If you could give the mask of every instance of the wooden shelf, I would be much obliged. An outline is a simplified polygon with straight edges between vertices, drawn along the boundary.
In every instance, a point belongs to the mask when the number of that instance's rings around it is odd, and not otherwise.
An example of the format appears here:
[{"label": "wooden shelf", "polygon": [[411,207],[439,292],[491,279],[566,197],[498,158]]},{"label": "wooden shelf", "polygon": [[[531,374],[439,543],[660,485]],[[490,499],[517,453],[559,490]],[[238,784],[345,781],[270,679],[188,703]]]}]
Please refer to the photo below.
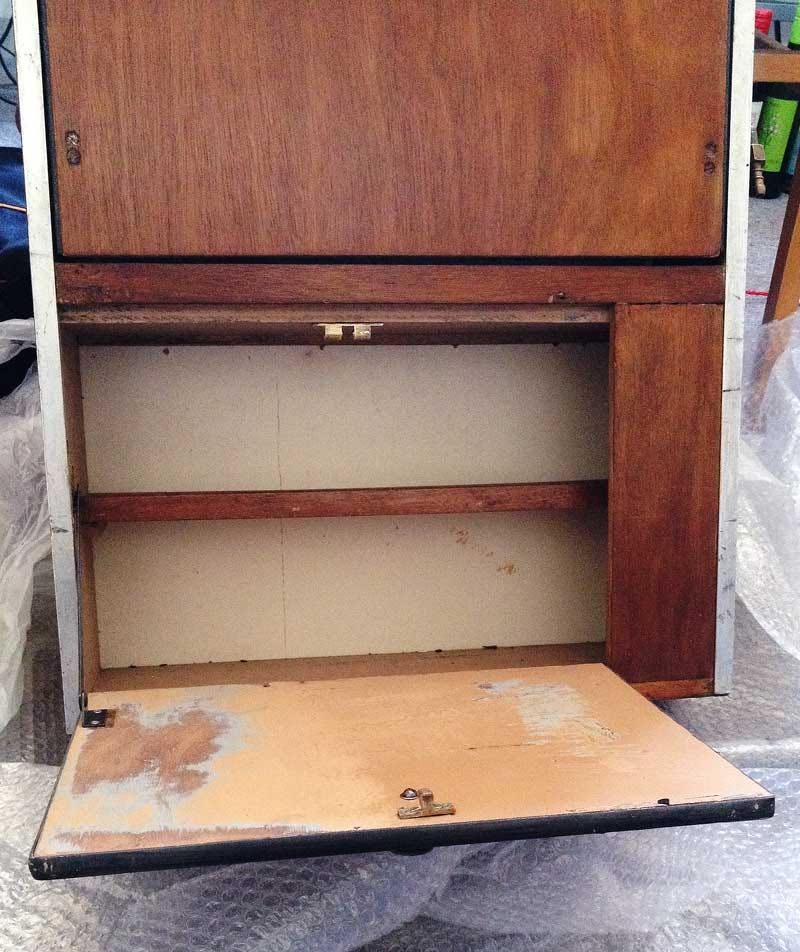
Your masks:
[{"label": "wooden shelf", "polygon": [[607,483],[604,479],[566,482],[392,488],[309,490],[89,494],[81,500],[81,521],[88,525],[112,522],[151,522],[193,520],[226,520],[432,514],[550,510],[580,510],[605,506],[607,497]]},{"label": "wooden shelf", "polygon": [[[297,658],[141,666],[101,669],[87,688],[90,692],[163,688],[169,689],[221,684],[265,684],[290,681],[327,681],[351,678],[427,674],[512,668],[526,669],[546,666],[596,663],[605,660],[605,646],[601,641],[512,647],[488,647],[469,649],[306,658]],[[713,694],[713,684],[707,680],[634,683],[640,693],[654,701]]]},{"label": "wooden shelf", "polygon": [[757,50],[754,55],[754,82],[763,82],[795,84],[800,83],[800,52],[796,52],[786,49],[782,51],[771,49],[769,50]]},{"label": "wooden shelf", "polygon": [[494,668],[523,668],[558,665],[595,663],[603,660],[604,643],[576,643],[570,644],[447,650],[324,657],[156,665],[101,669],[96,681],[87,688],[92,691],[187,687],[215,684],[261,684],[270,682],[332,680],[352,678],[441,673],[457,671],[486,670]]}]

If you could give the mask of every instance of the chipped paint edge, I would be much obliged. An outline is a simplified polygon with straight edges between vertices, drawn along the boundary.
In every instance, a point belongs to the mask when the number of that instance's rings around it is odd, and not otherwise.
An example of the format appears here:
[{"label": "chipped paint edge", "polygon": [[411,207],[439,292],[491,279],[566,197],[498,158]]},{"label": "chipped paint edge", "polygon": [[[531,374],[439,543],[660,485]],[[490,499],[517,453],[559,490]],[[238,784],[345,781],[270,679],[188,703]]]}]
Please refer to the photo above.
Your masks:
[{"label": "chipped paint edge", "polygon": [[30,256],[38,371],[57,617],[65,716],[68,732],[78,719],[80,684],[80,628],[75,546],[68,462],[59,330],[57,313],[46,128],[38,10],[36,0],[13,0],[13,6]]},{"label": "chipped paint edge", "polygon": [[725,301],[723,331],[723,355],[718,542],[717,619],[714,682],[714,694],[728,694],[732,688],[734,637],[736,562],[738,444],[740,424],[747,245],[753,56],[755,0],[734,0],[733,7],[727,197]]},{"label": "chipped paint edge", "polygon": [[269,839],[89,854],[76,854],[29,858],[29,869],[34,879],[47,880],[163,869],[381,851],[426,851],[434,847],[627,831],[712,823],[768,819],[774,815],[774,798],[765,792],[763,796],[699,801],[672,806],[662,805],[579,814],[572,813],[495,821],[472,821],[464,823],[417,823],[413,826],[314,834],[296,837],[276,837]]}]

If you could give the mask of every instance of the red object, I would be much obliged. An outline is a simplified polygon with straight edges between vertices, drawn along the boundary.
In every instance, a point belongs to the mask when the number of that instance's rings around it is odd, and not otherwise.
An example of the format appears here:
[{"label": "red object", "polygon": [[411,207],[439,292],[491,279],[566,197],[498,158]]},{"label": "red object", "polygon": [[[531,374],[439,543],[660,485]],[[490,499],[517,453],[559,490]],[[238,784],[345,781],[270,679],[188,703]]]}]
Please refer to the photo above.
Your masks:
[{"label": "red object", "polygon": [[769,33],[773,15],[773,10],[761,8],[756,8],[755,15],[755,28],[765,34]]}]

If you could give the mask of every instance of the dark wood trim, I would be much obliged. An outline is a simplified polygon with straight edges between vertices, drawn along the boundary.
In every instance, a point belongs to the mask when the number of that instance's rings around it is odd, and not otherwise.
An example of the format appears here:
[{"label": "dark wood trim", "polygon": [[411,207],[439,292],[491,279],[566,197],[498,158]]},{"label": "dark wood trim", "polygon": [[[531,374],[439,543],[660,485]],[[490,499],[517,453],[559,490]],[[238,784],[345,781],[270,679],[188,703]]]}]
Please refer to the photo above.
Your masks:
[{"label": "dark wood trim", "polygon": [[640,682],[632,685],[644,696],[653,701],[671,700],[684,698],[714,695],[714,681],[710,679]]},{"label": "dark wood trim", "polygon": [[610,366],[611,382],[609,508],[609,597],[606,663],[629,683],[676,682],[710,682],[715,670],[723,330],[723,308],[709,305],[623,306],[617,308],[612,324]]},{"label": "dark wood trim", "polygon": [[59,318],[61,329],[83,343],[217,343],[320,344],[325,343],[323,324],[345,324],[343,344],[362,343],[354,341],[350,324],[370,324],[372,344],[435,344],[532,343],[607,340],[611,309],[606,306],[565,305],[499,306],[476,307],[467,305],[409,306],[230,305],[226,306],[187,305],[167,307],[94,305],[61,307]]},{"label": "dark wood trim", "polygon": [[604,506],[606,501],[606,480],[567,482],[430,487],[238,492],[194,492],[89,494],[82,500],[81,515],[84,523],[131,522],[197,520],[236,520],[249,519],[400,515],[547,510],[577,510]]},{"label": "dark wood trim", "polygon": [[611,265],[318,264],[95,262],[61,262],[56,264],[57,294],[60,305],[119,304],[123,305],[250,304],[459,304],[478,305],[554,303],[569,304],[612,304],[618,301],[649,303],[721,303],[724,299],[724,269],[720,264]]},{"label": "dark wood trim", "polygon": [[[783,223],[763,318],[764,323],[784,319],[795,312],[800,302],[800,229],[797,225],[800,221],[800,176],[793,179]],[[800,51],[795,56],[800,70]],[[766,369],[768,376],[772,363]]]},{"label": "dark wood trim", "polygon": [[71,328],[87,328],[98,325],[134,325],[187,324],[199,326],[223,322],[274,325],[340,323],[346,324],[383,322],[395,325],[493,325],[610,324],[611,308],[607,305],[504,305],[476,308],[470,305],[245,305],[232,305],[145,306],[83,305],[65,305],[60,310],[60,323]]}]

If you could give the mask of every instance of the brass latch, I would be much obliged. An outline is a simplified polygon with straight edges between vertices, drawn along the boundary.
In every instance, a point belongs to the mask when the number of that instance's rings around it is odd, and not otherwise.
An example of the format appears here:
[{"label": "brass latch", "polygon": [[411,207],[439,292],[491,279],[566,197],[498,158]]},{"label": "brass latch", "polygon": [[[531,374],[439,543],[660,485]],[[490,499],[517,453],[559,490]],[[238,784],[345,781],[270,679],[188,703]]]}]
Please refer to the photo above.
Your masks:
[{"label": "brass latch", "polygon": [[416,819],[420,818],[455,814],[456,810],[453,804],[448,802],[434,803],[432,790],[425,788],[420,788],[416,790],[409,788],[400,795],[404,799],[414,799],[418,800],[418,805],[413,807],[402,807],[398,809],[398,818],[403,819]]},{"label": "brass latch", "polygon": [[382,323],[321,323],[316,326],[323,328],[324,340],[325,343],[338,343],[343,341],[345,337],[345,329],[350,329],[352,333],[352,340],[355,342],[367,342],[371,340],[372,328],[384,326]]}]

